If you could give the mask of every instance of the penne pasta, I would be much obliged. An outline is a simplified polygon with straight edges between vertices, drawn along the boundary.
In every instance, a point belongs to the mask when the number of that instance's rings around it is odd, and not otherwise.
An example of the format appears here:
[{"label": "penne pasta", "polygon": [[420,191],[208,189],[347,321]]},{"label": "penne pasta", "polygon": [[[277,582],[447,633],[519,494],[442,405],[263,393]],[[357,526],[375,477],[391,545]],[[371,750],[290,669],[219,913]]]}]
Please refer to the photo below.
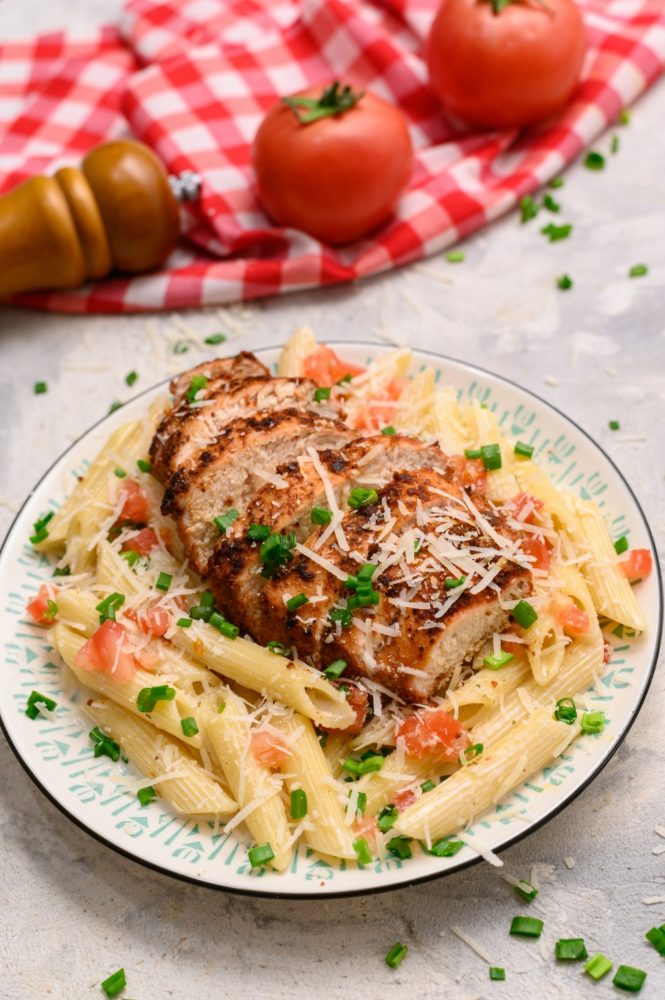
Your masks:
[{"label": "penne pasta", "polygon": [[522,658],[498,671],[485,668],[479,670],[452,692],[448,693],[442,704],[443,708],[464,723],[465,726],[473,726],[479,712],[498,709],[503,699],[527,681],[530,676],[530,668]]},{"label": "penne pasta", "polygon": [[297,378],[302,377],[304,373],[304,358],[316,351],[317,343],[313,331],[308,327],[302,327],[294,332],[281,352],[277,372],[280,377]]},{"label": "penne pasta", "polygon": [[538,619],[529,629],[527,635],[529,642],[527,647],[527,656],[534,678],[538,684],[545,685],[556,675],[561,668],[563,663],[567,641],[562,627],[554,616],[549,610],[541,608],[538,614]]}]

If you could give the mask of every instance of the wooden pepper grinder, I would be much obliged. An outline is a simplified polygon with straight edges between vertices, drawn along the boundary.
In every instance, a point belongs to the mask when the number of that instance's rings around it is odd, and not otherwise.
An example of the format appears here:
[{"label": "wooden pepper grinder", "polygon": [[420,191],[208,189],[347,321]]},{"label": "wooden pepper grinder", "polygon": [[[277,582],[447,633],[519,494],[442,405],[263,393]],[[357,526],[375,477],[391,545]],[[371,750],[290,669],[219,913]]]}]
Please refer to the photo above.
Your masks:
[{"label": "wooden pepper grinder", "polygon": [[79,168],[63,167],[53,177],[39,176],[26,181],[0,199],[0,298],[23,291],[73,288],[90,279],[102,278],[112,270],[130,273],[148,271],[162,264],[175,247],[179,234],[178,203],[163,165],[147,146],[131,139],[106,142],[89,152]]}]

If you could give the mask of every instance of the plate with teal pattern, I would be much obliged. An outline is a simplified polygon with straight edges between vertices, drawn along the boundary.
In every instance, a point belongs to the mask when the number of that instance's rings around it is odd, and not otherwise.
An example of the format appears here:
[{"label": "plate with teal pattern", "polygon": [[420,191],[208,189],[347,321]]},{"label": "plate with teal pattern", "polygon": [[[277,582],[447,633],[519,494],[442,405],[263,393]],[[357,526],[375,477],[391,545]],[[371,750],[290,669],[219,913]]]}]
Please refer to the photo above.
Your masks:
[{"label": "plate with teal pattern", "polygon": [[[366,894],[409,885],[457,871],[516,842],[560,812],[600,772],[624,738],[644,701],[656,665],[662,622],[662,586],[651,532],[635,495],[616,466],[583,430],[556,408],[515,384],[476,367],[427,352],[415,351],[415,367],[433,365],[440,383],[453,385],[462,400],[477,399],[494,411],[505,433],[535,446],[534,455],[555,483],[601,505],[614,538],[626,535],[631,547],[651,549],[656,569],[639,587],[638,598],[650,625],[645,633],[635,636],[620,627],[606,631],[612,652],[603,677],[587,695],[590,705],[603,711],[608,722],[603,733],[578,739],[552,764],[523,784],[465,831],[466,845],[452,858],[436,858],[416,850],[412,858],[380,857],[363,866],[319,857],[301,845],[288,872],[280,873],[250,868],[246,845],[235,833],[173,815],[158,799],[143,808],[129,785],[138,775],[129,764],[95,756],[88,736],[91,726],[79,709],[83,694],[66,678],[43,630],[27,621],[24,607],[42,583],[52,578],[53,566],[29,545],[33,522],[58,506],[116,426],[143,416],[152,400],[165,392],[164,383],[146,391],[92,427],[56,461],[35,487],[15,519],[0,553],[0,616],[3,653],[3,682],[0,692],[0,719],[6,738],[28,775],[61,811],[100,842],[131,859],[170,876],[219,889],[255,895],[304,898]],[[334,344],[348,360],[362,364],[385,353],[387,348],[369,344]],[[30,719],[25,712],[28,695],[35,689],[58,702],[53,716]],[[264,363],[276,367],[279,349],[257,351]]]}]

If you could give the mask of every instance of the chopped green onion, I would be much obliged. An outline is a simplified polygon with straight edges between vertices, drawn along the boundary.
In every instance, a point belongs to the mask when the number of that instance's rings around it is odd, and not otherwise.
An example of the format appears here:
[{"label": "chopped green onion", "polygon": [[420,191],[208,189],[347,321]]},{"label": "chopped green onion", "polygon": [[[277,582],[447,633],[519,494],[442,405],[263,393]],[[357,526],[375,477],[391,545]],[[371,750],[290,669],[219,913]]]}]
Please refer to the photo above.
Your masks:
[{"label": "chopped green onion", "polygon": [[217,612],[212,612],[208,620],[209,624],[220,632],[225,637],[233,640],[237,638],[240,630],[238,626],[234,625],[226,620],[222,615]]},{"label": "chopped green onion", "polygon": [[163,592],[167,592],[168,591],[172,581],[172,575],[164,572],[160,572],[155,584],[155,588]]},{"label": "chopped green onion", "polygon": [[452,837],[448,836],[435,841],[427,851],[431,855],[437,857],[453,857],[463,848],[464,844],[461,840],[457,840]]},{"label": "chopped green onion", "polygon": [[48,390],[48,384],[44,381],[39,381],[34,384],[34,394],[45,394]]},{"label": "chopped green onion", "polygon": [[619,124],[625,126],[629,124],[631,119],[631,112],[627,107],[621,110],[618,118]]},{"label": "chopped green onion", "polygon": [[187,628],[191,627],[192,623],[192,619],[188,617],[182,617],[177,620],[176,623],[177,626],[183,628]]},{"label": "chopped green onion", "polygon": [[565,273],[557,278],[557,285],[559,289],[564,290],[569,290],[573,285],[573,280]]},{"label": "chopped green onion", "polygon": [[42,517],[36,520],[33,524],[33,529],[34,533],[29,540],[34,545],[46,539],[48,535],[47,525],[54,516],[54,511],[50,511]]},{"label": "chopped green onion", "polygon": [[136,464],[139,470],[144,473],[148,474],[152,472],[152,466],[151,462],[142,459],[138,459]]},{"label": "chopped green onion", "polygon": [[353,619],[352,609],[347,607],[348,608],[332,608],[329,614],[329,619],[332,624],[339,623],[343,629],[350,627]]},{"label": "chopped green onion", "polygon": [[549,242],[556,242],[568,238],[573,228],[572,224],[563,224],[558,226],[553,223],[550,223],[541,229],[541,233],[548,237]]},{"label": "chopped green onion", "polygon": [[239,512],[236,508],[231,508],[223,514],[213,518],[213,523],[214,523],[221,535],[225,534],[228,529],[239,516]]},{"label": "chopped green onion", "polygon": [[274,859],[275,855],[270,843],[255,846],[248,851],[248,857],[251,867],[261,867],[267,864]]},{"label": "chopped green onion", "polygon": [[282,656],[286,656],[288,652],[288,649],[286,645],[276,640],[272,640],[267,643],[267,647],[271,653]]},{"label": "chopped green onion", "polygon": [[354,376],[350,373],[347,373],[335,383],[338,385],[342,385],[351,382]]},{"label": "chopped green onion", "polygon": [[192,717],[187,717],[182,719],[181,720],[181,726],[182,732],[185,737],[191,737],[196,735],[199,733],[199,729],[195,719]]},{"label": "chopped green onion", "polygon": [[475,743],[464,750],[461,756],[463,764],[469,763],[479,757],[484,752],[484,745],[481,743]]},{"label": "chopped green onion", "polygon": [[126,551],[121,553],[121,557],[125,560],[130,567],[133,567],[141,558],[138,552],[132,549]]},{"label": "chopped green onion", "polygon": [[602,953],[598,953],[587,962],[584,967],[584,972],[594,980],[597,981],[604,977],[612,968],[613,963]]},{"label": "chopped green onion", "polygon": [[144,807],[148,805],[157,798],[157,794],[155,788],[152,786],[145,786],[137,790],[137,798],[141,806]]},{"label": "chopped green onion", "polygon": [[123,403],[117,401],[113,401],[109,408],[109,414],[112,414],[123,406]]},{"label": "chopped green onion", "polygon": [[293,612],[305,604],[309,603],[309,598],[305,594],[301,593],[291,598],[286,601],[286,607],[289,612]]},{"label": "chopped green onion", "polygon": [[189,615],[194,620],[202,620],[208,622],[213,614],[213,609],[207,606],[200,605],[194,606],[189,609]]},{"label": "chopped green onion", "polygon": [[534,446],[524,442],[518,441],[514,447],[514,454],[527,458],[531,458],[533,454],[534,450]]},{"label": "chopped green onion", "polygon": [[296,544],[296,537],[294,533],[284,534],[271,533],[262,543],[259,552],[259,559],[262,565],[262,576],[268,578],[272,576],[276,570],[292,558],[292,550]]},{"label": "chopped green onion", "polygon": [[318,403],[329,399],[331,394],[331,387],[320,387],[315,390],[314,395],[314,401]]},{"label": "chopped green onion", "polygon": [[378,492],[374,489],[368,489],[360,487],[356,487],[351,492],[348,498],[348,506],[354,509],[359,509],[363,507],[377,503],[378,499]]},{"label": "chopped green onion", "polygon": [[130,387],[134,385],[138,378],[138,375],[136,371],[132,370],[125,376],[125,380],[126,384]]},{"label": "chopped green onion", "polygon": [[513,887],[516,894],[522,899],[527,902],[533,901],[538,894],[538,890],[532,885],[524,880],[519,880]]},{"label": "chopped green onion", "polygon": [[482,459],[482,452],[480,448],[478,449],[465,449],[464,454],[467,459]]},{"label": "chopped green onion", "polygon": [[252,541],[265,541],[270,536],[271,530],[269,526],[252,523],[247,530],[247,537]]},{"label": "chopped green onion", "polygon": [[611,137],[610,148],[611,153],[614,155],[618,153],[620,145],[620,141],[619,136],[615,134]]},{"label": "chopped green onion", "polygon": [[71,575],[71,569],[69,565],[66,565],[62,567],[56,567],[53,573],[53,577],[65,577]]},{"label": "chopped green onion", "polygon": [[410,844],[411,838],[404,836],[396,836],[387,842],[387,850],[393,855],[404,861],[412,857],[412,850]]},{"label": "chopped green onion", "polygon": [[623,535],[614,542],[614,546],[615,550],[618,555],[622,554],[629,549],[629,545],[627,537]]},{"label": "chopped green onion", "polygon": [[210,608],[214,607],[214,596],[211,591],[206,591],[202,593],[200,600],[200,606]]},{"label": "chopped green onion", "polygon": [[590,151],[587,155],[584,161],[584,166],[588,169],[596,171],[604,169],[605,163],[605,158],[599,151]]},{"label": "chopped green onion", "polygon": [[512,617],[523,629],[528,630],[538,618],[538,614],[534,608],[528,601],[521,599],[510,613]]},{"label": "chopped green onion", "polygon": [[543,921],[536,918],[525,916],[517,916],[512,919],[509,934],[516,936],[520,936],[538,938],[542,935]]},{"label": "chopped green onion", "polygon": [[[357,792],[355,796],[356,805],[355,810],[356,815],[364,815],[367,803],[367,794],[364,792]],[[348,798],[351,799],[353,792],[350,790],[348,794]],[[348,804],[347,809],[348,811]]]},{"label": "chopped green onion", "polygon": [[384,756],[371,751],[368,756],[360,760],[350,757],[343,762],[342,767],[351,774],[358,777],[368,773],[377,772],[382,769],[384,762]]},{"label": "chopped green onion", "polygon": [[357,574],[358,581],[369,581],[372,579],[375,572],[378,567],[376,563],[364,563]]},{"label": "chopped green onion", "polygon": [[366,840],[363,838],[358,838],[352,845],[357,858],[358,864],[365,865],[371,864],[372,856]]},{"label": "chopped green onion", "polygon": [[94,743],[94,757],[97,758],[103,755],[117,762],[120,757],[120,748],[118,744],[105,734],[98,726],[89,732],[89,737]]},{"label": "chopped green onion", "polygon": [[527,222],[536,217],[539,211],[539,207],[531,195],[527,195],[520,198],[519,205],[522,225]]},{"label": "chopped green onion", "polygon": [[446,255],[446,260],[450,263],[459,263],[465,261],[465,255],[463,251],[457,250],[451,250]]},{"label": "chopped green onion", "polygon": [[343,659],[336,659],[323,671],[323,675],[329,680],[335,680],[342,676],[347,666],[347,661]]},{"label": "chopped green onion", "polygon": [[126,471],[119,467],[114,468],[114,474],[119,478],[125,478],[127,475]]},{"label": "chopped green onion", "polygon": [[642,970],[625,965],[620,965],[612,981],[615,986],[626,991],[635,993],[640,991],[648,974]]},{"label": "chopped green onion", "polygon": [[506,975],[505,968],[501,967],[489,967],[489,977],[491,981],[503,981],[506,979]]},{"label": "chopped green onion", "polygon": [[549,211],[553,213],[558,213],[561,208],[560,204],[548,193],[546,193],[543,198],[543,207]]},{"label": "chopped green onion", "polygon": [[310,517],[311,523],[322,526],[327,526],[332,521],[332,514],[330,510],[322,507],[314,507],[311,512]]},{"label": "chopped green onion", "polygon": [[588,959],[588,953],[583,939],[579,938],[573,939],[559,939],[555,944],[555,952],[557,960],[566,961],[574,961]]},{"label": "chopped green onion", "polygon": [[58,703],[47,696],[42,694],[34,689],[29,696],[27,702],[25,713],[30,719],[35,720],[40,715],[38,705],[42,705],[49,711],[54,711]]},{"label": "chopped green onion", "polygon": [[509,663],[514,658],[514,654],[504,650],[502,650],[497,654],[490,654],[483,659],[483,665],[492,670],[497,670],[501,669]]},{"label": "chopped green onion", "polygon": [[463,585],[466,581],[466,576],[463,575],[457,578],[446,578],[444,582],[444,589],[449,590],[456,589]]},{"label": "chopped green onion", "polygon": [[174,699],[176,695],[176,689],[165,684],[157,686],[142,688],[139,692],[136,699],[136,706],[139,712],[144,713],[148,713],[153,711],[158,701],[170,701]]},{"label": "chopped green onion", "polygon": [[665,925],[661,925],[663,926],[651,928],[645,935],[646,938],[653,946],[661,956],[665,956]]},{"label": "chopped green onion", "polygon": [[216,346],[220,344],[225,342],[227,338],[223,333],[216,333],[210,335],[204,339],[204,343],[211,346]]},{"label": "chopped green onion", "polygon": [[172,350],[174,354],[179,355],[187,353],[189,349],[189,345],[184,341],[178,339],[173,346]]},{"label": "chopped green onion", "polygon": [[387,833],[394,825],[398,817],[398,810],[394,805],[390,804],[382,809],[377,818],[377,826],[382,833]]},{"label": "chopped green onion", "polygon": [[564,698],[557,701],[554,716],[556,720],[564,722],[570,726],[577,720],[577,711],[575,703],[572,698]]},{"label": "chopped green onion", "polygon": [[196,375],[191,378],[190,386],[186,394],[187,401],[191,403],[195,401],[198,393],[208,384],[209,379],[203,375]]},{"label": "chopped green onion", "polygon": [[117,610],[124,604],[125,596],[119,592],[114,592],[106,597],[96,606],[95,610],[99,612],[99,619],[101,625],[107,620],[115,620]]},{"label": "chopped green onion", "polygon": [[502,459],[499,444],[493,443],[486,445],[482,445],[480,450],[484,468],[489,471],[499,470],[502,466]]},{"label": "chopped green onion", "polygon": [[217,713],[221,715],[224,711],[226,707],[226,703],[224,701],[220,701],[218,704]]},{"label": "chopped green onion", "polygon": [[431,791],[436,787],[433,781],[428,780],[421,784],[421,791],[425,794],[430,791]]},{"label": "chopped green onion", "polygon": [[631,266],[628,272],[628,276],[632,278],[637,277],[646,276],[648,273],[648,266],[644,264],[638,264]]},{"label": "chopped green onion", "polygon": [[308,809],[307,795],[303,788],[295,789],[290,793],[290,819],[297,820],[303,819],[307,815]]},{"label": "chopped green onion", "polygon": [[581,724],[583,732],[590,734],[597,734],[602,733],[605,727],[605,717],[602,711],[595,711],[593,712],[586,712],[583,714]]},{"label": "chopped green onion", "polygon": [[553,178],[553,179],[549,181],[548,186],[552,189],[556,189],[560,188],[564,186],[564,177],[558,176]]},{"label": "chopped green onion", "polygon": [[392,425],[387,425],[382,428],[380,433],[385,436],[393,436],[397,434],[395,427]]},{"label": "chopped green onion", "polygon": [[47,602],[46,608],[42,616],[43,620],[49,620],[53,621],[58,613],[58,609],[57,605],[54,600],[49,599]]},{"label": "chopped green onion", "polygon": [[408,951],[408,947],[398,942],[390,949],[385,958],[385,961],[387,965],[394,969],[400,965],[406,956]]},{"label": "chopped green onion", "polygon": [[619,430],[620,428],[620,423],[618,420],[614,419],[608,422],[608,426],[610,430],[615,431]]},{"label": "chopped green onion", "polygon": [[122,967],[106,979],[101,983],[101,987],[108,998],[114,998],[126,987],[126,978],[124,969]]},{"label": "chopped green onion", "polygon": [[318,737],[321,748],[325,749],[328,739],[328,732],[322,732]]}]

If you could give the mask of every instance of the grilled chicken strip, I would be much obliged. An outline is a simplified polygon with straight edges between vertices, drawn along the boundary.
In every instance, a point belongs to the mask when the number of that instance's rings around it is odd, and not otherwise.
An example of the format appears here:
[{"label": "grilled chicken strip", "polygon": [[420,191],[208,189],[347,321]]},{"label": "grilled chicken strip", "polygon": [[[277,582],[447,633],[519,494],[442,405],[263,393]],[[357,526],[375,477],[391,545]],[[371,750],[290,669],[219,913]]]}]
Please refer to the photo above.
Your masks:
[{"label": "grilled chicken strip", "polygon": [[173,396],[173,408],[177,407],[182,401],[191,386],[192,379],[198,376],[203,376],[209,381],[198,398],[204,398],[206,393],[213,390],[217,381],[228,381],[261,376],[270,377],[270,370],[250,352],[244,351],[233,357],[214,359],[203,363],[183,373],[172,380],[170,384],[170,389]]}]

